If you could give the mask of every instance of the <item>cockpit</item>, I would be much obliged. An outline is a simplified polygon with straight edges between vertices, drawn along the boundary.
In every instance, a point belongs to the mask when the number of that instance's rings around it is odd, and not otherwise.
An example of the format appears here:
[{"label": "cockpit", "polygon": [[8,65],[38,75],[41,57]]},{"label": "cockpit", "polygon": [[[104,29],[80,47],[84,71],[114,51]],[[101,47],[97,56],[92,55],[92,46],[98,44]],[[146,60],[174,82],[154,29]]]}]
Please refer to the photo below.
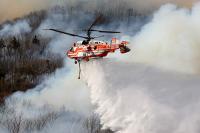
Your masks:
[{"label": "cockpit", "polygon": [[74,47],[71,47],[69,51],[72,52],[74,52]]}]

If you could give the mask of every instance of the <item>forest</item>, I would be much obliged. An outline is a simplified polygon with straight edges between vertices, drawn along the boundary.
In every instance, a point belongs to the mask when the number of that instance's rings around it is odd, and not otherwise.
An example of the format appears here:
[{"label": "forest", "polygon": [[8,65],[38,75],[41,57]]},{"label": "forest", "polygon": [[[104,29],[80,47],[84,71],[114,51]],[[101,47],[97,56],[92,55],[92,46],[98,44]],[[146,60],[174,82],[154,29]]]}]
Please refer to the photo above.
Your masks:
[{"label": "forest", "polygon": [[[34,87],[41,82],[42,77],[46,76],[54,72],[58,68],[62,67],[63,63],[63,59],[58,55],[54,54],[46,49],[50,40],[46,38],[42,38],[42,36],[34,35],[33,32],[39,26],[41,22],[44,17],[44,12],[40,11],[42,12],[32,13],[25,17],[28,17],[30,26],[32,27],[32,31],[29,33],[12,36],[4,36],[0,37],[0,102],[2,103],[5,97],[17,91],[26,91],[26,90]],[[15,21],[9,23],[15,23],[16,19]],[[5,22],[8,23],[10,22]]]},{"label": "forest", "polygon": [[[4,25],[10,24],[11,25],[15,23],[20,20],[27,20],[31,28],[30,32],[24,34],[22,33],[10,36],[4,35],[0,35],[0,102],[3,102],[5,97],[8,96],[14,92],[19,91],[25,91],[34,87],[41,82],[43,77],[47,76],[50,74],[54,73],[57,68],[61,68],[63,65],[63,58],[57,54],[54,53],[48,50],[48,45],[52,38],[47,38],[40,35],[35,34],[35,32],[43,21],[47,18],[48,12],[52,12],[56,13],[63,14],[67,13],[72,20],[76,16],[80,15],[80,12],[77,12],[77,8],[78,9],[90,15],[93,14],[100,15],[98,14],[103,14],[107,24],[114,19],[117,21],[126,21],[128,24],[132,19],[136,19],[137,17],[141,18],[141,17],[145,18],[145,15],[140,14],[136,12],[133,8],[126,8],[126,4],[117,6],[111,6],[114,8],[108,8],[109,6],[103,10],[101,10],[101,7],[94,9],[90,9],[85,6],[89,6],[85,3],[79,4],[78,5],[56,6],[48,10],[44,10],[32,12],[29,14],[21,18],[17,18],[11,21],[9,20],[5,22],[0,25],[0,32]],[[122,10],[117,10],[116,8],[120,8]]]}]

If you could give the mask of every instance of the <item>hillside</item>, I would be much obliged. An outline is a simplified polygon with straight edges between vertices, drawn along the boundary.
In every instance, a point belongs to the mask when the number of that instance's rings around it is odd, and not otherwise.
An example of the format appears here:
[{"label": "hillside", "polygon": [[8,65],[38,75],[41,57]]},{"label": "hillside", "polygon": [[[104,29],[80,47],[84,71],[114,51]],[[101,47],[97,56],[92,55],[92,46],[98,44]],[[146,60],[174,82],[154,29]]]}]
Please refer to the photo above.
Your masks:
[{"label": "hillside", "polygon": [[23,18],[19,19],[9,22],[5,22],[2,26],[10,24],[10,25],[14,24],[18,21],[26,19],[29,23],[31,30],[27,33],[22,33],[14,35],[1,35],[0,40],[0,102],[2,102],[5,97],[17,91],[25,91],[28,89],[33,88],[40,83],[43,77],[53,73],[57,68],[63,67],[63,59],[58,55],[46,50],[48,48],[48,44],[51,39],[49,38],[44,38],[39,35],[33,33],[38,28],[40,24],[43,20],[45,15],[45,11],[41,11],[39,12],[31,13]]},{"label": "hillside", "polygon": [[[100,122],[100,117],[93,111],[91,103],[88,99],[85,90],[81,90],[84,85],[80,86],[75,83],[72,88],[74,88],[78,85],[77,89],[69,90],[71,86],[71,79],[68,79],[71,69],[66,66],[69,60],[64,60],[65,56],[65,52],[76,39],[65,37],[56,33],[48,32],[44,31],[45,28],[53,28],[60,29],[81,34],[80,30],[89,26],[96,17],[101,14],[103,15],[103,19],[98,23],[96,28],[115,29],[119,28],[122,24],[127,26],[122,30],[127,32],[130,34],[135,34],[146,21],[146,16],[135,12],[133,8],[127,8],[124,6],[118,6],[111,8],[108,6],[101,10],[103,5],[101,5],[97,8],[93,8],[89,9],[87,4],[83,2],[82,4],[62,6],[56,6],[47,10],[33,12],[23,17],[10,21],[6,21],[0,25],[0,103],[3,103],[0,107],[0,130],[2,128],[12,133],[17,133],[33,131],[40,132],[47,130],[49,125],[60,126],[59,120],[64,124],[61,130],[70,129],[81,132],[96,133],[113,133],[109,127],[101,127],[103,126]],[[42,100],[46,99],[46,101],[53,100],[43,93],[45,93],[45,89],[56,91],[49,95],[54,95],[59,96],[52,101],[63,100],[55,103],[58,110],[51,108],[52,106]],[[34,105],[30,99],[23,99],[24,96],[19,96],[24,94],[28,96],[34,96],[34,91],[39,91],[35,94],[45,95],[37,98],[40,107]],[[65,109],[66,104],[73,105],[72,109],[77,107],[77,110]],[[15,106],[19,106],[24,112],[18,115],[18,111]],[[106,35],[104,39],[111,39],[111,36]],[[29,113],[25,110],[33,110],[33,113]],[[76,83],[77,80],[71,76]],[[61,72],[65,77],[60,76]],[[62,107],[58,106],[63,103]],[[66,83],[66,86],[61,85]],[[15,99],[16,94],[18,98]],[[45,99],[40,99],[42,97]]]},{"label": "hillside", "polygon": [[[87,4],[83,2],[82,4],[74,5],[68,5],[64,7],[60,6],[56,6],[48,10],[45,10],[33,12],[21,18],[16,18],[15,20],[3,22],[0,26],[0,102],[2,102],[5,97],[17,91],[25,91],[28,89],[33,88],[42,81],[42,78],[48,75],[53,73],[57,68],[61,68],[63,65],[63,58],[59,55],[53,52],[48,50],[52,37],[46,37],[37,31],[46,19],[53,19],[49,21],[55,21],[57,22],[50,26],[60,27],[63,24],[67,26],[65,22],[76,21],[76,27],[78,28],[87,27],[91,20],[88,20],[88,16],[89,17],[100,14],[104,14],[104,20],[100,22],[103,23],[109,24],[113,21],[123,21],[128,24],[133,20],[140,18],[146,18],[136,12],[132,8],[128,8],[128,9],[124,6],[118,6],[114,8],[103,8],[105,9],[100,11],[100,7],[95,9],[88,9]],[[83,18],[79,23],[77,19],[80,16]],[[119,12],[115,12],[116,10],[115,8],[120,8]],[[119,23],[115,23],[115,27],[119,27]],[[81,8],[81,12],[76,10]],[[55,16],[51,16],[52,13]],[[84,16],[82,15],[84,12]]]}]

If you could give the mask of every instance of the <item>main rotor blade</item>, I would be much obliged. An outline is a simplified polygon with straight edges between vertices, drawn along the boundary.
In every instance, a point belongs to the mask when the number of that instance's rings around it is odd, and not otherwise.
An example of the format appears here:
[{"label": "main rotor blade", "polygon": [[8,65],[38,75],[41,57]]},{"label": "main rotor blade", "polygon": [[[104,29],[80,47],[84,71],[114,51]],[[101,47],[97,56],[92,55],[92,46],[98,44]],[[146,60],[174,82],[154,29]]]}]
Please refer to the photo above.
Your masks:
[{"label": "main rotor blade", "polygon": [[99,15],[91,25],[88,30],[90,31],[94,25],[95,25],[101,20],[102,16],[103,15]]},{"label": "main rotor blade", "polygon": [[87,37],[86,37],[75,34],[65,32],[55,29],[43,29],[45,30],[49,30],[60,33],[68,35],[82,38],[87,39],[89,38]]},{"label": "main rotor blade", "polygon": [[89,31],[94,31],[104,33],[122,33],[118,31],[112,31],[102,30],[98,30],[92,29]]}]

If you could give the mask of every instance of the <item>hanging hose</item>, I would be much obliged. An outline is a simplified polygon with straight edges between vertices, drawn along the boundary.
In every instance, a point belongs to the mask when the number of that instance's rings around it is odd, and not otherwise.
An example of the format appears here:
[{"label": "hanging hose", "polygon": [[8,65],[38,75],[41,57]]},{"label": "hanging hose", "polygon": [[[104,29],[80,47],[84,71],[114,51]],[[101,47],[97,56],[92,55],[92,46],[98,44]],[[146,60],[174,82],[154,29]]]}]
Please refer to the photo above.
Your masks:
[{"label": "hanging hose", "polygon": [[81,71],[80,59],[79,61],[78,59],[79,69],[79,74],[78,79],[80,79]]}]

